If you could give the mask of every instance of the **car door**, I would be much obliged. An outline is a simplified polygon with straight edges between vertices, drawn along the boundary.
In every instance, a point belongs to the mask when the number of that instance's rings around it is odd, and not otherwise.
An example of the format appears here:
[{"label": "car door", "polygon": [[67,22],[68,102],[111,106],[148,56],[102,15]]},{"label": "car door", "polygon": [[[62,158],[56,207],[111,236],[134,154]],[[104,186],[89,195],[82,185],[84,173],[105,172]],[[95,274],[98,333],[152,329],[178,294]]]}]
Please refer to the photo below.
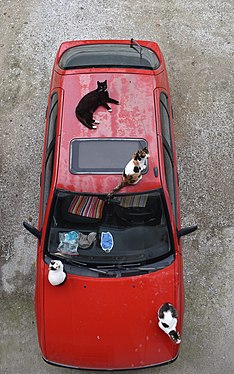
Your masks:
[{"label": "car door", "polygon": [[[161,91],[159,95],[159,105],[161,129],[161,140],[163,164],[162,173],[165,177],[166,186],[168,192],[171,209],[170,217],[171,221],[175,247],[179,252],[175,254],[178,261],[175,261],[176,270],[175,273],[175,289],[176,291],[177,305],[179,305],[180,315],[183,316],[184,306],[184,294],[183,271],[182,249],[181,242],[177,237],[177,233],[180,227],[180,214],[179,207],[178,184],[178,178],[176,162],[176,155],[174,138],[174,134],[172,112],[169,96],[166,91]],[[182,325],[182,319],[179,319],[179,329]]]},{"label": "car door", "polygon": [[48,107],[47,114],[46,128],[44,142],[44,149],[42,165],[41,182],[40,210],[39,221],[39,226],[40,230],[42,230],[45,219],[46,212],[51,190],[53,177],[55,166],[56,157],[55,153],[56,149],[56,140],[57,134],[59,130],[58,127],[60,121],[58,121],[59,115],[61,97],[59,90],[57,90],[51,94]]},{"label": "car door", "polygon": [[39,341],[40,343],[43,332],[43,279],[45,268],[43,250],[45,238],[46,228],[49,213],[47,207],[52,201],[54,187],[55,181],[57,152],[56,147],[58,148],[58,144],[56,145],[56,141],[59,129],[61,115],[60,111],[61,109],[59,105],[62,98],[62,92],[58,89],[50,95],[46,117],[46,125],[44,141],[44,149],[42,161],[42,168],[40,184],[41,185],[39,217],[39,229],[42,234],[41,238],[38,242],[36,281],[35,298],[35,311],[37,318],[37,322]]}]

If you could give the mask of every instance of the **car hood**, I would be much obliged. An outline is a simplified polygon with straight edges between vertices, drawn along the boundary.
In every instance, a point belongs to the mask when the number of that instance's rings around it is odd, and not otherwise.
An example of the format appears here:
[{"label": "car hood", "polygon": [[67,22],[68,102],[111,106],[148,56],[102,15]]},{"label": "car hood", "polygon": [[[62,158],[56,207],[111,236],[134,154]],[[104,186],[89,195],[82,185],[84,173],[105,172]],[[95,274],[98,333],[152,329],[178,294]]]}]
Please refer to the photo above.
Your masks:
[{"label": "car hood", "polygon": [[165,302],[169,302],[175,305],[175,291],[174,263],[166,268],[149,274],[131,277],[109,279],[103,278],[82,277],[68,274],[67,280],[63,285],[54,287],[48,283],[46,271],[44,282],[44,333],[45,347],[44,358],[50,362],[73,367],[97,369],[109,369],[134,368],[154,365],[173,360],[177,355],[178,348],[158,326],[157,312],[159,307]]}]

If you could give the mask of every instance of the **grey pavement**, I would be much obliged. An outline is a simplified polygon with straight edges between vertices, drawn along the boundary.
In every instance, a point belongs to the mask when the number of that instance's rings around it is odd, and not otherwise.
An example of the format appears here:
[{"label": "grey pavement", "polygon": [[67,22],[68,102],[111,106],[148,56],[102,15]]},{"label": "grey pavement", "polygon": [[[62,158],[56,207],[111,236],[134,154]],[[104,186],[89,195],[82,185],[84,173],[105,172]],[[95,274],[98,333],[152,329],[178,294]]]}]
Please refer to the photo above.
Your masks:
[{"label": "grey pavement", "polygon": [[234,57],[233,34],[233,1],[175,0],[171,1],[129,0],[118,1],[100,0],[72,1],[56,0],[1,0],[0,5],[0,66],[1,70],[0,85],[0,191],[1,195],[0,274],[1,307],[0,318],[0,373],[14,374],[75,373],[72,369],[56,368],[45,364],[41,358],[37,338],[33,306],[36,251],[36,242],[22,227],[22,221],[26,219],[36,226],[38,216],[39,182],[47,100],[51,71],[56,51],[62,41],[78,39],[146,39],[158,42],[164,54],[167,66],[174,110],[174,121],[180,183],[180,193],[182,224],[187,225],[197,223],[200,229],[183,240],[186,304],[183,339],[178,360],[170,365],[135,371],[135,373],[158,374],[229,374],[234,371],[233,267],[233,100],[233,61]]}]

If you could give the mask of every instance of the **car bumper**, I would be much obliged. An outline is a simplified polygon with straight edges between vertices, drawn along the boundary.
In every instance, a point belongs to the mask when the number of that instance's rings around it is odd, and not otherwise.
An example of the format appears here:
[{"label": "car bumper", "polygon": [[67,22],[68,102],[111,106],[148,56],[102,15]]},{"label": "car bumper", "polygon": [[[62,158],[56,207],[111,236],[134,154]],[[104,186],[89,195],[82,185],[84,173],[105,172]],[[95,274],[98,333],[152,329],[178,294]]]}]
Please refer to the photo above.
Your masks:
[{"label": "car bumper", "polygon": [[150,365],[134,367],[129,367],[111,368],[99,368],[93,367],[95,368],[87,367],[79,367],[75,366],[67,365],[62,364],[48,360],[42,356],[42,359],[48,364],[55,366],[73,369],[95,370],[105,370],[109,371],[122,370],[130,370],[148,368],[162,366],[170,364],[176,361],[179,355],[179,352],[178,352],[175,357],[170,360],[159,363],[154,364]]}]

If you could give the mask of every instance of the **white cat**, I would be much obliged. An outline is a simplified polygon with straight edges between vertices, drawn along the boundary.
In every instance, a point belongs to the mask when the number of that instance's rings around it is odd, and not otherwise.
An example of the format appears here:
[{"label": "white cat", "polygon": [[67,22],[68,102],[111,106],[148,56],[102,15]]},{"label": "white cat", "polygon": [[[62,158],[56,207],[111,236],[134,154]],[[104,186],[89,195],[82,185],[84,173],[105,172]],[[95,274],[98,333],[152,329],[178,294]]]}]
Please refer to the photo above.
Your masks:
[{"label": "white cat", "polygon": [[158,324],[161,329],[167,334],[174,343],[178,344],[181,342],[181,338],[179,333],[176,329],[177,321],[177,312],[175,308],[169,303],[165,303],[159,308],[158,313],[158,317],[159,321]]},{"label": "white cat", "polygon": [[56,286],[60,285],[65,282],[67,275],[63,268],[64,268],[63,264],[61,261],[57,260],[51,260],[49,267],[48,279],[51,284],[51,285]]}]

